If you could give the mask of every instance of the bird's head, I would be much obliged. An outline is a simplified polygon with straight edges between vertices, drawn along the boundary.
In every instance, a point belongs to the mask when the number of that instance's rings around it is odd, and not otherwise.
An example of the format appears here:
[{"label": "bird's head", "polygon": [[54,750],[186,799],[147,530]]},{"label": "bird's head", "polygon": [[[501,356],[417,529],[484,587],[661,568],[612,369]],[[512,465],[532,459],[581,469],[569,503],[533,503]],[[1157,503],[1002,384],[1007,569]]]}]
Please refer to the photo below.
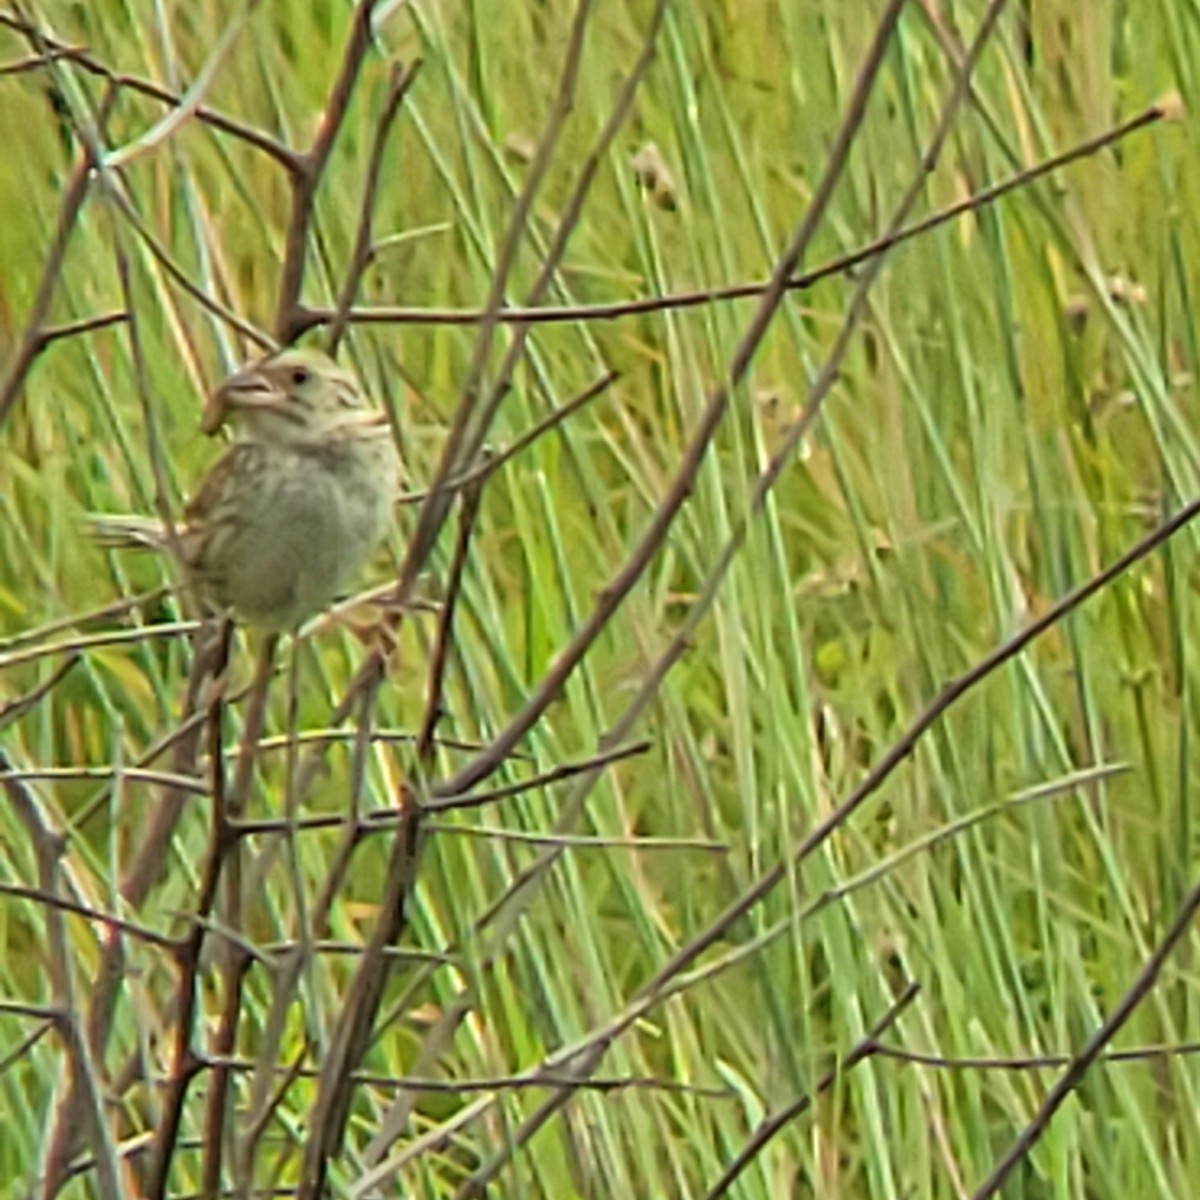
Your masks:
[{"label": "bird's head", "polygon": [[349,421],[355,423],[371,416],[357,378],[322,352],[314,349],[288,348],[259,359],[228,377],[211,395],[200,424],[204,433],[211,435],[231,420],[242,434],[258,439],[279,442],[306,442]]}]

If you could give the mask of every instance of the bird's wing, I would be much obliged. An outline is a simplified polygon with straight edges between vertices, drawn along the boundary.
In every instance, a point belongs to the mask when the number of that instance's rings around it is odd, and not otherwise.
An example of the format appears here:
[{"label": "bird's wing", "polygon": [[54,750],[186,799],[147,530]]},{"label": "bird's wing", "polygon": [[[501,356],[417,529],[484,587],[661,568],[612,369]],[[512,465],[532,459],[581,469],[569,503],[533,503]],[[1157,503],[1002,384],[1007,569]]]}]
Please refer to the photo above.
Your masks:
[{"label": "bird's wing", "polygon": [[181,545],[183,555],[188,564],[202,572],[211,569],[211,559],[221,557],[207,553],[211,540],[229,534],[228,517],[242,509],[244,501],[240,495],[262,468],[262,447],[250,442],[235,442],[212,467],[185,506]]},{"label": "bird's wing", "polygon": [[102,547],[113,549],[140,549],[158,551],[165,549],[164,531],[160,522],[156,519],[124,514],[89,514],[86,519],[86,526],[89,536]]}]

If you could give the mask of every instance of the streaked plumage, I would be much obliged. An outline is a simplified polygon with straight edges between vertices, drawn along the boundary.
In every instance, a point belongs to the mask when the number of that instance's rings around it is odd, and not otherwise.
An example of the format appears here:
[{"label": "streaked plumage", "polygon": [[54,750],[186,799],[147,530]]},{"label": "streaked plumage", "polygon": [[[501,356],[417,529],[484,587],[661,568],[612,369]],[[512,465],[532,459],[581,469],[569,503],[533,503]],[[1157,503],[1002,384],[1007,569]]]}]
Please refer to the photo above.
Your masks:
[{"label": "streaked plumage", "polygon": [[[212,396],[201,423],[210,434],[232,420],[237,438],[208,474],[187,505],[176,535],[187,573],[207,606],[232,610],[246,623],[270,630],[288,630],[328,606],[378,545],[387,527],[399,481],[399,465],[386,417],[367,406],[356,378],[317,350],[288,349],[260,360],[228,378]],[[139,545],[161,550],[169,546],[166,531],[155,521],[134,517],[100,517],[93,519],[94,536],[107,545]]]}]

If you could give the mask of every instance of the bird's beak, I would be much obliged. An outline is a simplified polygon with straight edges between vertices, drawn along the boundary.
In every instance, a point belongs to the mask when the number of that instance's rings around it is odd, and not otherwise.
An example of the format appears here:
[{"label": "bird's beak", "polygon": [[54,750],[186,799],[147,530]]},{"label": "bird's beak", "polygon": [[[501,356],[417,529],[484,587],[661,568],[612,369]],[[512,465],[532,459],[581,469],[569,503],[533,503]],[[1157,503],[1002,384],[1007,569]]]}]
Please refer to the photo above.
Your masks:
[{"label": "bird's beak", "polygon": [[240,409],[269,408],[277,404],[279,399],[277,390],[263,372],[254,367],[247,367],[226,379],[210,396],[201,419],[201,431],[212,437],[224,424],[232,411]]}]

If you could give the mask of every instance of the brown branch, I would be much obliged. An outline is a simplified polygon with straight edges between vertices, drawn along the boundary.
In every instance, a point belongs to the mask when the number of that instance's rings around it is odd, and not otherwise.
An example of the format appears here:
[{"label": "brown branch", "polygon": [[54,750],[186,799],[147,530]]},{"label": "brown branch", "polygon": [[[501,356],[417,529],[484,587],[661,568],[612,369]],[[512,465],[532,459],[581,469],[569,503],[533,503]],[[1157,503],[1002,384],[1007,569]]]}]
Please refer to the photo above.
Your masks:
[{"label": "brown branch", "polygon": [[57,665],[46,680],[21,696],[0,706],[0,730],[20,719],[39,704],[70,672],[80,662],[80,654],[70,654]]},{"label": "brown branch", "polygon": [[634,743],[612,747],[579,762],[561,764],[531,779],[479,792],[441,795],[424,803],[423,812],[428,813],[466,808],[474,808],[557,783],[580,774],[596,772],[613,763],[645,753],[653,746],[649,740],[642,740]]},{"label": "brown branch", "polygon": [[[88,54],[48,36],[34,25],[11,13],[0,13],[0,24],[40,42],[54,60],[63,57],[90,74],[106,79],[117,88],[132,91],[176,108],[185,107],[185,98],[151,81],[117,72]],[[273,158],[290,171],[294,168],[296,154],[279,141],[260,131],[202,105],[194,113],[196,119],[216,129],[231,135]]]},{"label": "brown branch", "polygon": [[[384,950],[385,958],[400,963],[430,963],[441,966],[455,964],[458,960],[446,954],[412,948],[389,947]],[[361,943],[325,939],[314,939],[310,945],[314,953],[330,955],[342,955],[356,958],[364,951]],[[292,953],[302,944],[297,941],[265,944],[262,948],[263,954],[276,958]]]},{"label": "brown branch", "polygon": [[[301,744],[309,744],[326,746],[356,740],[359,735],[357,730],[334,729],[327,728],[298,731],[297,741]],[[406,731],[387,729],[371,729],[368,734],[368,742],[372,744],[405,745],[414,743],[416,735]],[[465,753],[477,752],[483,744],[479,741],[448,738],[439,738],[438,743],[439,747]],[[286,741],[280,734],[261,738],[257,746],[258,753],[273,752],[286,749]],[[233,756],[237,754],[236,747]]]},{"label": "brown branch", "polygon": [[469,837],[535,846],[550,846],[564,850],[595,849],[619,849],[636,853],[665,851],[704,852],[724,855],[730,853],[731,845],[706,838],[689,838],[555,834],[549,833],[544,834],[492,826],[448,824],[426,821],[421,828],[427,836],[438,834]]},{"label": "brown branch", "polygon": [[378,0],[357,0],[340,70],[327,99],[319,126],[308,152],[294,155],[290,167],[292,185],[291,204],[278,292],[275,326],[275,338],[282,344],[290,344],[303,327],[304,317],[299,304],[306,263],[309,234],[313,218],[315,195],[324,173],[335,140],[345,119],[353,92],[371,43],[371,19]]},{"label": "brown branch", "polygon": [[363,276],[372,259],[372,229],[379,182],[387,140],[404,98],[420,70],[423,63],[418,58],[406,68],[398,63],[392,64],[382,111],[378,120],[369,156],[355,239],[345,277],[335,308],[326,341],[329,354],[335,356],[346,331],[348,314],[360,287]]},{"label": "brown branch", "polygon": [[415,749],[415,755],[419,770],[427,777],[432,766],[436,728],[443,714],[442,702],[454,622],[468,559],[469,550],[482,498],[483,482],[476,482],[467,486],[462,495],[457,534],[451,561],[445,596],[429,661],[425,707]]},{"label": "brown branch", "polygon": [[[523,1075],[456,1079],[451,1080],[380,1075],[357,1071],[353,1077],[356,1085],[398,1092],[456,1095],[471,1092],[514,1091],[575,1083],[583,1090],[610,1093],[626,1090],[649,1090],[715,1099],[734,1099],[731,1089],[644,1076],[602,1077],[579,1081],[562,1072],[547,1072]],[[247,1073],[257,1070],[260,1064],[257,1060],[231,1058],[226,1060],[206,1060],[206,1066],[223,1065],[236,1072]],[[292,1065],[271,1067],[272,1071],[290,1080],[319,1077],[319,1070]]]},{"label": "brown branch", "polygon": [[[285,1099],[294,1082],[305,1074],[303,1064],[311,1049],[307,1041],[295,1055],[293,1063],[282,1072],[282,1077],[275,1088],[258,1099],[252,1096],[250,1108],[251,1119],[239,1146],[236,1171],[241,1175],[240,1181],[235,1177],[237,1200],[247,1200],[253,1193],[250,1187],[253,1177],[253,1165],[257,1146],[267,1131],[273,1116]],[[270,1060],[265,1058],[266,1047],[258,1060],[246,1066],[255,1073],[255,1078],[264,1078],[268,1089],[273,1081],[264,1064]],[[236,1062],[224,1064],[228,1070],[241,1069]]]},{"label": "brown branch", "polygon": [[581,62],[584,39],[594,0],[577,0],[553,104],[526,175],[525,183],[514,202],[498,252],[458,406],[445,439],[440,456],[398,572],[396,595],[398,612],[402,612],[442,528],[450,506],[449,480],[470,460],[462,451],[470,444],[472,422],[479,398],[479,386],[492,351],[492,341],[507,294],[508,283],[535,199],[551,163],[557,143],[573,105]]},{"label": "brown branch", "polygon": [[[60,861],[65,845],[62,835],[50,827],[35,797],[23,783],[11,777],[12,762],[0,748],[0,786],[33,847],[38,873],[37,896],[45,912],[48,969],[55,1027],[64,1044],[67,1062],[67,1091],[78,1098],[78,1109],[85,1122],[85,1132],[90,1137],[98,1173],[98,1188],[103,1200],[118,1200],[121,1196],[117,1154],[105,1117],[100,1071],[83,1032],[68,955],[68,938],[63,912],[68,903],[59,896]],[[65,1176],[66,1157],[56,1157],[54,1143],[48,1143],[42,1174],[48,1188],[57,1187]]]},{"label": "brown branch", "polygon": [[54,1030],[61,1015],[55,1007],[8,1000],[0,1000],[0,1013],[22,1017],[36,1018],[39,1024],[16,1044],[10,1052],[0,1058],[0,1076],[4,1076],[12,1066],[23,1058],[46,1036]]},{"label": "brown branch", "polygon": [[706,1194],[705,1200],[715,1200],[727,1194],[730,1187],[748,1166],[752,1164],[772,1138],[786,1126],[810,1109],[815,1099],[843,1080],[849,1071],[876,1053],[877,1039],[893,1025],[915,998],[919,990],[919,984],[910,983],[857,1044],[819,1079],[810,1092],[800,1096],[777,1112],[764,1119],[744,1147],[739,1151]]},{"label": "brown branch", "polygon": [[1087,1072],[1100,1057],[1104,1048],[1126,1024],[1138,1006],[1150,993],[1167,958],[1184,938],[1200,909],[1200,882],[1185,897],[1175,918],[1118,1004],[1092,1035],[1045,1097],[1033,1119],[1023,1130],[983,1183],[972,1194],[971,1200],[987,1200],[998,1193],[1013,1170],[1024,1160],[1045,1131],[1057,1111],[1080,1083]]},{"label": "brown branch", "polygon": [[[953,1057],[911,1050],[878,1042],[874,1049],[875,1055],[906,1064],[922,1066],[937,1070],[990,1071],[1024,1072],[1071,1066],[1076,1058],[1068,1054],[998,1057],[959,1056]],[[1099,1055],[1096,1061],[1106,1064],[1142,1063],[1151,1060],[1200,1055],[1200,1041],[1174,1044],[1162,1044],[1109,1052]]]},{"label": "brown branch", "polygon": [[170,1165],[177,1146],[188,1088],[202,1066],[191,1049],[195,1032],[197,1000],[197,976],[208,917],[214,907],[226,855],[237,842],[226,821],[226,788],[222,746],[223,680],[227,669],[232,628],[228,621],[222,621],[218,637],[215,668],[206,704],[212,814],[209,846],[202,872],[193,920],[176,953],[177,974],[174,1036],[170,1054],[170,1076],[159,1116],[145,1189],[148,1200],[158,1200],[166,1195]]},{"label": "brown branch", "polygon": [[[571,416],[611,387],[620,377],[619,372],[610,369],[592,384],[538,421],[503,450],[489,456],[462,474],[450,478],[446,484],[447,490],[457,490],[493,475],[503,466],[549,432],[559,427]],[[430,493],[426,491],[406,494],[398,502],[403,505],[423,503]]]},{"label": "brown branch", "polygon": [[72,614],[5,638],[0,638],[0,657],[14,650],[33,645],[54,634],[98,621],[109,621],[125,615],[144,604],[151,604],[162,598],[170,589],[160,587],[147,592],[125,597],[99,608]]},{"label": "brown branch", "polygon": [[[628,116],[640,86],[654,59],[658,36],[670,0],[656,0],[647,25],[637,60],[624,81],[612,110],[583,164],[533,285],[526,299],[526,307],[537,307],[555,278],[571,237],[578,223],[599,167]],[[517,325],[487,395],[475,419],[471,439],[467,442],[463,457],[466,462],[474,460],[481,450],[499,407],[511,384],[511,380],[531,331],[531,326]]]},{"label": "brown branch", "polygon": [[298,1200],[316,1200],[323,1195],[328,1162],[339,1155],[353,1091],[353,1073],[370,1039],[375,1016],[390,972],[384,951],[395,943],[406,924],[406,900],[411,894],[418,862],[418,809],[411,802],[398,826],[387,869],[384,893],[380,901],[380,917],[357,966],[322,1066],[305,1149]]},{"label": "brown branch", "polygon": [[85,52],[81,47],[63,46],[58,48],[48,49],[41,53],[10,61],[0,65],[0,77],[22,74],[45,67],[55,62],[65,59],[79,59]]},{"label": "brown branch", "polygon": [[[546,787],[581,774],[596,771],[612,763],[644,753],[652,746],[648,740],[631,744],[618,746],[578,762],[562,764],[527,780],[485,791],[429,801],[423,807],[423,813],[474,808]],[[337,813],[298,818],[293,821],[283,818],[255,818],[243,819],[232,823],[239,835],[283,833],[290,827],[300,831],[322,830],[340,827],[347,823],[346,817]],[[402,809],[389,807],[374,810],[359,817],[354,812],[355,839],[393,829]]]},{"label": "brown branch", "polygon": [[[1164,100],[1082,142],[942,208],[927,217],[788,279],[787,291],[806,291],[828,278],[849,273],[868,260],[963,216],[990,206],[1004,196],[1164,120],[1177,119],[1177,108]],[[506,307],[497,316],[502,324],[527,325],[608,321],[669,311],[678,311],[729,301],[761,297],[771,285],[769,279],[716,286],[625,301],[546,307]],[[483,309],[447,309],[405,306],[364,306],[350,309],[348,319],[351,324],[405,324],[458,327],[478,324],[483,318]],[[328,324],[336,314],[332,308],[311,308],[306,311],[313,324]]]},{"label": "brown branch", "polygon": [[263,351],[275,348],[271,338],[193,281],[174,260],[165,246],[144,222],[126,193],[114,177],[104,176],[109,182],[105,194],[138,235],[154,260],[160,265],[168,278],[185,294],[207,311]]},{"label": "brown branch", "polygon": [[[121,931],[147,944],[173,950],[177,943],[174,938],[151,930],[133,921],[121,917],[113,913],[52,893],[47,893],[43,888],[8,882],[0,880],[0,895],[27,900],[62,913],[69,913],[112,929]],[[0,784],[8,785],[20,779],[22,773],[5,769],[0,763]]]},{"label": "brown branch", "polygon": [[[41,275],[18,348],[0,385],[0,427],[4,423],[19,395],[29,372],[45,345],[42,326],[48,314],[61,273],[69,241],[78,221],[85,200],[90,190],[96,159],[86,139],[81,139],[75,162],[63,192],[54,232],[43,263]],[[97,128],[102,127],[113,105],[115,94],[111,87],[103,98],[97,118]]]},{"label": "brown branch", "polygon": [[786,293],[786,285],[822,221],[865,115],[866,106],[904,0],[890,0],[857,78],[851,98],[812,201],[774,269],[770,288],[763,296],[735,353],[727,375],[711,394],[696,429],[684,451],[683,460],[633,553],[599,594],[596,605],[569,643],[562,649],[528,701],[482,753],[434,791],[437,797],[467,791],[489,774],[519,742],[561,692],[563,686],[653,560],[695,484],[702,463],[724,415],[733,389],[742,381]]},{"label": "brown branch", "polygon": [[131,315],[123,309],[79,319],[56,326],[47,327],[40,332],[41,345],[40,349],[44,349],[59,340],[63,340],[104,329],[128,321]]},{"label": "brown branch", "polygon": [[199,621],[184,621],[144,626],[129,630],[109,631],[93,635],[84,635],[44,646],[30,645],[26,639],[20,639],[21,643],[18,649],[5,653],[0,653],[0,671],[58,654],[72,654],[102,646],[125,645],[165,638],[173,638],[183,633],[191,632],[199,627]]}]

